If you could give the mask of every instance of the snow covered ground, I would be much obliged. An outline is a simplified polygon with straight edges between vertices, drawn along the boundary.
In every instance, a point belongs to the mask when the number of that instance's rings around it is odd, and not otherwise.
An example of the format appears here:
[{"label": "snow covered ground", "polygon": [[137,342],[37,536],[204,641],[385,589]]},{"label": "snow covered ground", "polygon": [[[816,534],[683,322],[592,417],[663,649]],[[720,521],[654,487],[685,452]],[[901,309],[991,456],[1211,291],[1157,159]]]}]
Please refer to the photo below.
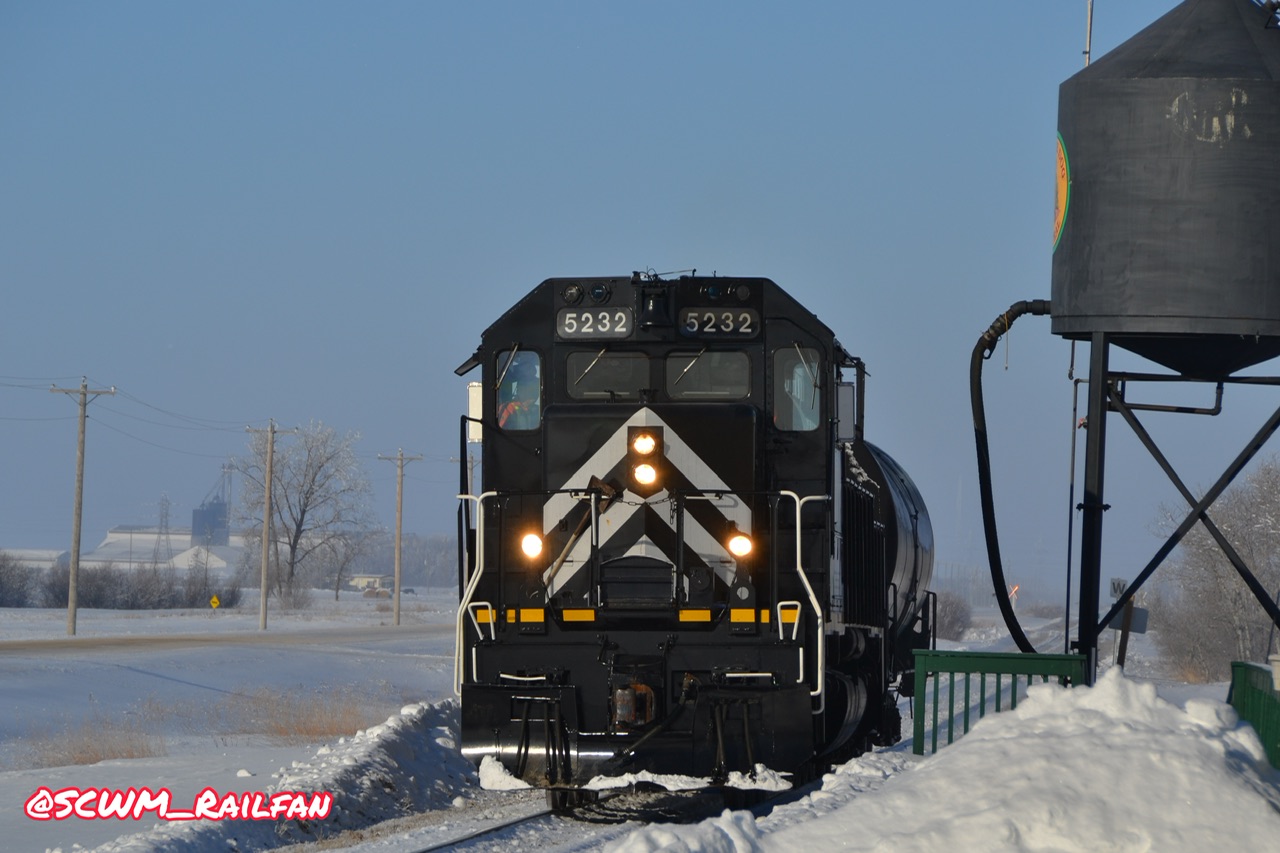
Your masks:
[{"label": "snow covered ground", "polygon": [[[496,814],[516,814],[541,808],[539,793],[482,791],[475,770],[456,754],[457,709],[450,695],[453,638],[448,596],[407,597],[398,629],[377,602],[351,597],[338,603],[320,598],[308,612],[271,615],[268,639],[258,630],[256,604],[243,611],[153,614],[81,612],[77,640],[65,641],[65,612],[0,610],[0,840],[6,850],[249,851],[313,839],[319,826],[355,829],[334,847],[353,853],[399,853],[465,834]],[[467,849],[760,851],[835,848],[858,850],[1198,851],[1220,846],[1271,850],[1280,836],[1280,776],[1267,765],[1256,735],[1224,704],[1225,684],[1197,687],[1161,681],[1147,642],[1132,647],[1128,678],[1113,668],[1091,689],[1034,688],[1016,710],[983,719],[968,735],[931,757],[914,757],[909,741],[851,762],[828,775],[814,791],[762,818],[733,811],[696,826],[604,826],[557,820],[472,844]],[[171,810],[191,809],[206,788],[206,809],[226,815],[225,820],[158,821],[154,810],[137,819],[37,818],[74,807],[77,793],[88,813],[102,788],[124,795],[143,787],[171,792]],[[359,734],[314,742],[273,738],[260,715],[301,718],[336,695],[342,708],[368,718]],[[152,746],[155,755],[83,765],[33,767],[59,743],[99,732],[104,740],[130,732]],[[254,808],[253,793],[263,794],[257,807],[304,808],[313,793],[333,795],[325,821],[240,820],[232,816]],[[1001,629],[977,629],[963,647],[1004,648],[1008,642]],[[1054,626],[1047,622],[1028,631],[1050,652]],[[406,834],[395,837],[363,828],[388,818]],[[175,645],[149,645],[152,634],[179,638]]]}]

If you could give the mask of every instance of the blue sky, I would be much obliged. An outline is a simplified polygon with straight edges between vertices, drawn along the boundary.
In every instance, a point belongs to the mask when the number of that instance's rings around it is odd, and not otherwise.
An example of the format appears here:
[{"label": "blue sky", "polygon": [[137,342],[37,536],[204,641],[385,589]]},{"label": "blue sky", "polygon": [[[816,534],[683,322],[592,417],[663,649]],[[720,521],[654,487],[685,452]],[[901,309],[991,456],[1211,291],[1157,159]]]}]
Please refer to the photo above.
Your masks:
[{"label": "blue sky", "polygon": [[[1083,65],[1086,2],[848,3],[85,3],[0,3],[0,547],[69,546],[76,438],[75,402],[48,386],[118,387],[90,407],[84,514],[86,547],[116,524],[154,523],[163,494],[180,526],[218,481],[221,460],[246,449],[245,425],[324,423],[357,432],[383,524],[394,524],[395,468],[378,454],[423,454],[406,469],[406,531],[453,530],[458,418],[465,406],[465,381],[453,375],[490,321],[545,277],[691,269],[771,277],[812,308],[869,367],[868,437],[896,456],[917,481],[932,511],[941,564],[983,566],[967,371],[975,339],[1013,300],[1049,297],[1057,86]],[[988,369],[988,399],[1007,571],[1050,588],[1064,574],[1070,451],[1070,350],[1040,318],[1024,318]],[[1132,576],[1159,543],[1149,531],[1159,504],[1177,499],[1157,469],[1111,452],[1106,575]],[[1174,6],[1171,0],[1097,0],[1092,48],[1099,57]],[[1177,425],[1168,450],[1190,453],[1189,482],[1208,486],[1223,465]],[[1226,428],[1224,462],[1262,418],[1249,409]]]}]

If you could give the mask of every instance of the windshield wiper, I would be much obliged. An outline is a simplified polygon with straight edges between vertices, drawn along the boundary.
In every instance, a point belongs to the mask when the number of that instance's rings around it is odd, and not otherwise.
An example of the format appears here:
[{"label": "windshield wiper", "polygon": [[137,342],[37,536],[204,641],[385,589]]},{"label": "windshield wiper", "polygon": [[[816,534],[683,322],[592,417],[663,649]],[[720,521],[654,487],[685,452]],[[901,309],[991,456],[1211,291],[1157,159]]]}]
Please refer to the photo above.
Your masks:
[{"label": "windshield wiper", "polygon": [[500,373],[495,384],[495,389],[501,387],[502,382],[513,363],[521,345],[518,342],[514,344],[509,356]]},{"label": "windshield wiper", "polygon": [[817,394],[819,387],[818,378],[814,369],[805,359],[803,352],[798,342],[793,344],[802,366],[812,382],[812,386],[813,392],[811,396],[810,407],[816,406]]},{"label": "windshield wiper", "polygon": [[607,351],[607,348],[602,348],[600,351],[581,373],[574,382],[575,386],[580,383],[587,373],[591,371]]},{"label": "windshield wiper", "polygon": [[677,385],[706,351],[705,345],[697,354],[695,354],[686,367],[681,372],[677,378],[673,381],[672,386]]}]

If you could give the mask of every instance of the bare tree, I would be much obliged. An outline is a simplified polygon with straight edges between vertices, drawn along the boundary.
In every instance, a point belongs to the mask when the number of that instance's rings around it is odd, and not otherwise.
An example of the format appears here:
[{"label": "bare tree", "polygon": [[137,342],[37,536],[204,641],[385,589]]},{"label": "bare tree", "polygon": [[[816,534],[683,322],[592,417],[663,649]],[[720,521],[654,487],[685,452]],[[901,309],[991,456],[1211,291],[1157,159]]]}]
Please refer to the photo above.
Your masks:
[{"label": "bare tree", "polygon": [[0,550],[0,607],[26,607],[34,603],[37,572],[5,552]]},{"label": "bare tree", "polygon": [[361,559],[368,553],[379,534],[375,532],[355,532],[331,537],[326,544],[325,553],[321,555],[321,565],[325,576],[331,580],[336,602],[346,579]]},{"label": "bare tree", "polygon": [[[456,584],[457,560],[456,538],[448,534],[432,534],[424,535],[409,533],[402,537],[402,582],[407,585],[413,585],[430,589],[434,586]],[[368,537],[367,544],[352,569],[374,574],[387,574],[394,561],[394,535],[387,531],[381,531]]]},{"label": "bare tree", "polygon": [[[287,440],[278,440],[273,454],[272,571],[276,596],[287,599],[305,591],[302,581],[314,563],[318,571],[322,558],[341,550],[340,540],[368,530],[374,525],[368,504],[371,494],[370,482],[353,449],[359,435],[351,432],[341,435],[319,422],[312,422]],[[244,478],[238,520],[249,532],[249,553],[259,552],[261,531],[254,521],[262,517],[268,435],[264,432],[254,432],[249,454],[232,462]]]},{"label": "bare tree", "polygon": [[457,555],[457,541],[455,536],[437,533],[425,537],[422,548],[424,569],[427,587],[457,587],[458,580]]},{"label": "bare tree", "polygon": [[[1276,637],[1269,618],[1204,526],[1196,525],[1181,542],[1169,565],[1162,570],[1163,576],[1152,604],[1152,621],[1157,643],[1168,661],[1188,680],[1207,681],[1228,679],[1231,660],[1264,661]],[[1216,501],[1207,513],[1265,588],[1275,591],[1280,583],[1280,461],[1273,457],[1262,462]],[[1162,524],[1170,529],[1181,521],[1186,511],[1163,509]]]},{"label": "bare tree", "polygon": [[944,591],[937,594],[937,614],[936,631],[939,638],[950,640],[958,640],[962,639],[964,632],[971,626],[972,618],[970,605],[965,598],[953,592]]}]

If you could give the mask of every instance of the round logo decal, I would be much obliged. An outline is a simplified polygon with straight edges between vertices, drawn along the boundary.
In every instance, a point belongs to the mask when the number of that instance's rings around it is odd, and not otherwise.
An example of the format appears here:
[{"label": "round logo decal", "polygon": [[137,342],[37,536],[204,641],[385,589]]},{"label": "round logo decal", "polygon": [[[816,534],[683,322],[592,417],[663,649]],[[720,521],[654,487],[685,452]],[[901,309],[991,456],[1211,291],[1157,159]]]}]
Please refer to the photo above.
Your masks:
[{"label": "round logo decal", "polygon": [[1057,155],[1055,189],[1054,232],[1054,250],[1056,250],[1061,237],[1067,213],[1070,197],[1070,173],[1069,164],[1062,135],[1057,134]]}]

